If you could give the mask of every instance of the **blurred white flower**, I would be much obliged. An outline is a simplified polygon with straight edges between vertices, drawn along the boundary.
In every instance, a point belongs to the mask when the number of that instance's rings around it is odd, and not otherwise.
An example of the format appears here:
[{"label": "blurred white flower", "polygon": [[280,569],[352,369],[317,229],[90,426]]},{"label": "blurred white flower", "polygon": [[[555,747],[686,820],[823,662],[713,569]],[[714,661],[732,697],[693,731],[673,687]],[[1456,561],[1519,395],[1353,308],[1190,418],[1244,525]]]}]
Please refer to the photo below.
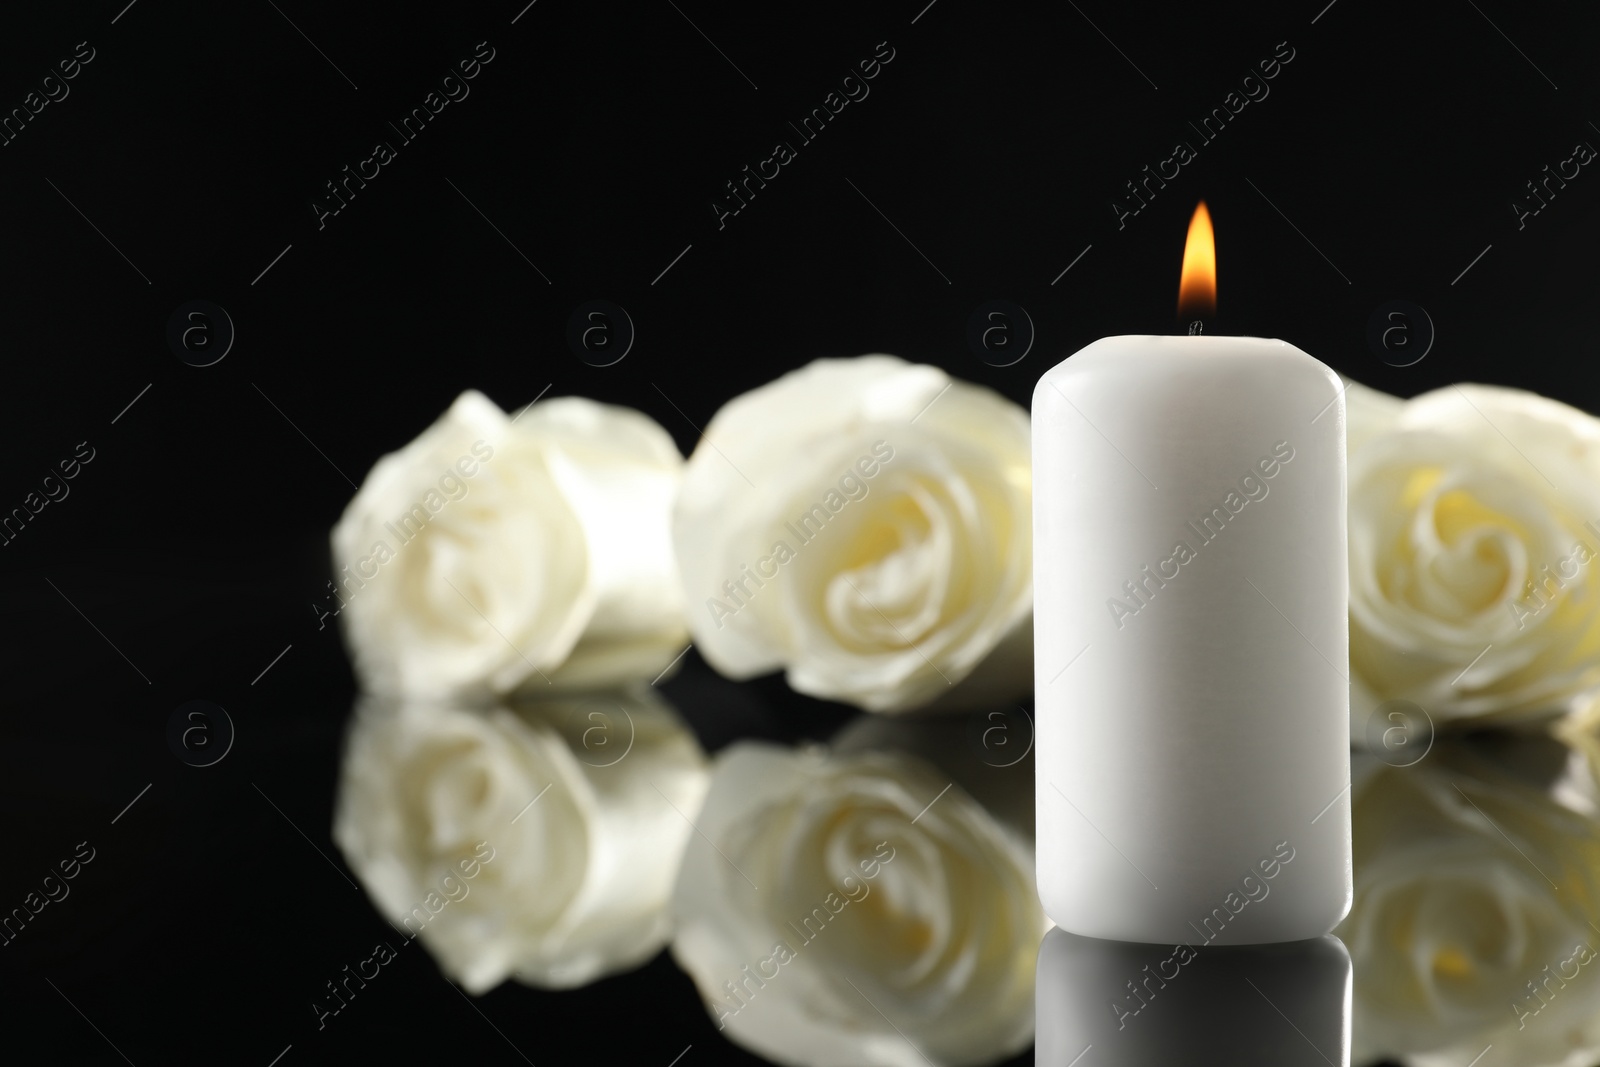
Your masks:
[{"label": "blurred white flower", "polygon": [[1347,449],[1352,453],[1372,438],[1393,429],[1406,405],[1405,400],[1366,386],[1340,374],[1345,387]]},{"label": "blurred white flower", "polygon": [[419,936],[444,972],[473,994],[485,992],[509,977],[543,988],[568,988],[642,964],[662,948],[670,936],[669,898],[693,815],[709,781],[704,754],[672,709],[646,691],[481,711],[363,697],[347,740],[334,819],[333,837],[379,909],[405,936]]},{"label": "blurred white flower", "polygon": [[614,685],[653,677],[688,643],[681,596],[671,555],[669,517],[683,462],[667,433],[642,413],[581,398],[548,399],[510,418],[482,394],[468,390],[422,436],[376,463],[331,534],[339,598],[335,601],[362,685],[371,692],[444,699],[502,694],[524,684],[542,689]]},{"label": "blurred white flower", "polygon": [[718,755],[707,798],[685,856],[672,902],[678,928],[672,949],[727,1037],[775,1062],[803,1067],[955,1067],[999,1061],[1026,1048],[1033,1035],[1033,962],[1046,922],[1034,888],[1032,849],[926,763],[904,754],[868,753],[842,757],[743,741]]},{"label": "blurred white flower", "polygon": [[729,677],[746,678],[783,667],[795,690],[877,711],[897,711],[924,705],[948,693],[1004,642],[1022,650],[1023,665],[976,678],[963,695],[975,699],[1031,685],[1031,480],[1029,416],[1021,407],[982,387],[953,380],[941,370],[882,354],[849,359],[820,359],[729,402],[712,419],[688,464],[673,518],[673,537],[696,645],[711,664]]},{"label": "blurred white flower", "polygon": [[1414,1067],[1590,1067],[1600,1056],[1600,933],[1593,925],[1600,880],[1600,827],[1509,774],[1486,771],[1470,753],[1450,752],[1448,741],[1422,765],[1406,768],[1380,767],[1360,786],[1354,802],[1355,896],[1351,913],[1335,932],[1350,947],[1355,973],[1354,1064],[1392,1057]]},{"label": "blurred white flower", "polygon": [[1359,738],[1375,705],[1400,698],[1421,705],[1438,725],[1465,719],[1506,724],[1567,710],[1600,682],[1600,482],[1600,420],[1555,401],[1517,390],[1475,385],[1451,386],[1404,402],[1353,384],[1349,390],[1349,541],[1353,736]]}]

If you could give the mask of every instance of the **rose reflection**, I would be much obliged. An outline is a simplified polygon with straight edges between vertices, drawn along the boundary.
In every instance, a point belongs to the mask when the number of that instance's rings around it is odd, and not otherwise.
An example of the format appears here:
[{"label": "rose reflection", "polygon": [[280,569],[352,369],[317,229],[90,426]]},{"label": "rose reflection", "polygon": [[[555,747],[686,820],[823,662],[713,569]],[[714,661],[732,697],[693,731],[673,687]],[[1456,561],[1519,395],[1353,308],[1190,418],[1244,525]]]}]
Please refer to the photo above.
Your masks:
[{"label": "rose reflection", "polygon": [[1357,762],[1354,790],[1356,893],[1352,913],[1338,931],[1354,961],[1353,1003],[1345,1007],[1345,953],[1334,940],[1245,948],[1120,945],[1052,931],[1039,948],[1037,991],[1028,968],[1044,922],[1033,890],[1031,854],[1008,797],[1018,768],[995,769],[971,749],[965,720],[861,717],[823,750],[738,743],[719,755],[711,781],[699,746],[673,711],[653,696],[610,694],[484,710],[363,698],[351,726],[336,809],[335,838],[380,911],[403,935],[416,934],[448,976],[479,993],[510,977],[544,988],[576,987],[642,963],[667,944],[694,981],[722,1035],[781,1064],[982,1064],[1022,1051],[1038,1018],[1038,1061],[1066,1064],[1092,1043],[1096,1064],[1166,1063],[1221,1049],[1229,1063],[1374,1063],[1387,1057],[1417,1067],[1588,1067],[1600,1058],[1600,832],[1585,753],[1544,738],[1443,738],[1423,762],[1402,768]]},{"label": "rose reflection", "polygon": [[1032,961],[1045,922],[1034,887],[1032,849],[933,766],[902,752],[843,753],[741,742],[718,755],[709,793],[688,848],[672,904],[679,927],[672,954],[692,978],[723,1035],[777,1063],[811,1066],[955,1067],[995,1062],[1026,1049],[1032,1033]]},{"label": "rose reflection", "polygon": [[1358,1065],[1389,1056],[1419,1067],[1512,1067],[1587,1067],[1600,1059],[1600,980],[1591,961],[1600,941],[1595,910],[1600,883],[1600,825],[1559,802],[1566,750],[1547,738],[1442,741],[1425,762],[1409,768],[1375,767],[1357,775],[1353,808],[1355,892],[1352,912],[1338,930],[1355,959],[1354,1046]]},{"label": "rose reflection", "polygon": [[472,993],[483,993],[508,977],[546,988],[570,988],[643,963],[662,949],[671,934],[666,906],[690,827],[682,813],[694,814],[706,790],[705,759],[695,739],[668,705],[651,694],[615,694],[484,710],[365,697],[358,701],[344,754],[332,836],[382,914],[406,937],[419,937],[445,973]]},{"label": "rose reflection", "polygon": [[868,751],[898,752],[922,758],[959,786],[995,818],[1031,843],[1035,835],[1035,783],[1032,716],[1024,709],[1017,707],[960,715],[897,716],[861,715],[845,724],[829,741],[835,754]]},{"label": "rose reflection", "polygon": [[1258,946],[1167,946],[1091,939],[1053,928],[1039,947],[1036,992],[1036,1063],[1066,1065],[1082,1057],[1084,1067],[1164,1067],[1176,1063],[1225,1063],[1235,1067],[1346,1067],[1350,1062],[1350,957],[1336,937]]}]

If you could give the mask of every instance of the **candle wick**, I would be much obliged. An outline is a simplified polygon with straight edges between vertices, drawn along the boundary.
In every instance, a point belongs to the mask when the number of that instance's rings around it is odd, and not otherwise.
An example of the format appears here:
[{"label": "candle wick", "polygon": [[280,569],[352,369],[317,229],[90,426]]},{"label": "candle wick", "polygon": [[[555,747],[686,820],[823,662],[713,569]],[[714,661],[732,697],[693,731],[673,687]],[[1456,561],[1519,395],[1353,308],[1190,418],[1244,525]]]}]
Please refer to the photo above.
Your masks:
[{"label": "candle wick", "polygon": [[1204,324],[1202,320],[1194,320],[1189,324],[1188,333],[1191,336],[1195,336],[1202,335]]}]

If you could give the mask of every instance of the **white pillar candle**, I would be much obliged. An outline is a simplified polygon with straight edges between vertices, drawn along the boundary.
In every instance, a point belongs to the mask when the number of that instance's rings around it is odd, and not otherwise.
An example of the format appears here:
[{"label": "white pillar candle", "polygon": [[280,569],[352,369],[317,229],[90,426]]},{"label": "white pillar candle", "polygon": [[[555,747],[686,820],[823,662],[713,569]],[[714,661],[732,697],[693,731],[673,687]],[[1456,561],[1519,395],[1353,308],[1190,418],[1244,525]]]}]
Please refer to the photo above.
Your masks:
[{"label": "white pillar candle", "polygon": [[1349,795],[1345,412],[1341,382],[1328,367],[1283,341],[1220,336],[1123,336],[1098,340],[1045,373],[1033,395],[1037,875],[1046,914],[1072,933],[1128,941],[1245,945],[1326,935],[1347,912],[1352,896]]}]

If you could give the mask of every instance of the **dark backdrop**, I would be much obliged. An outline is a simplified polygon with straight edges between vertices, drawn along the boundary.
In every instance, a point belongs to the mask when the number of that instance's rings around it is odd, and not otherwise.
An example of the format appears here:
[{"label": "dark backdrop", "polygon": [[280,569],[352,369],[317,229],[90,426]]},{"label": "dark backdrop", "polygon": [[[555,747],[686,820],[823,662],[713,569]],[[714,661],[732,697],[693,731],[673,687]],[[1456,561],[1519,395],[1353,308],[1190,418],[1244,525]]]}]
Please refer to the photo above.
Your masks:
[{"label": "dark backdrop", "polygon": [[[10,5],[0,19],[0,110],[23,106],[61,60],[94,56],[0,151],[0,257],[5,379],[0,511],[16,506],[83,441],[95,452],[70,489],[0,550],[6,699],[0,769],[7,841],[0,906],[9,910],[83,839],[98,851],[71,891],[0,952],[7,1006],[1,1047],[43,1047],[68,1063],[181,1062],[315,1063],[450,1056],[477,1062],[589,1062],[750,1061],[719,1037],[669,959],[577,992],[544,995],[510,983],[470,1006],[417,954],[319,1034],[306,1002],[387,929],[346,878],[328,832],[341,734],[355,688],[338,636],[313,613],[327,579],[326,532],[373,461],[415,435],[468,386],[511,408],[548,389],[639,406],[687,450],[722,401],[819,356],[885,351],[938,365],[1026,404],[1040,371],[1099,335],[1179,330],[1173,309],[1184,228],[1198,198],[1209,201],[1219,236],[1221,309],[1212,331],[1283,337],[1357,379],[1405,396],[1463,380],[1513,384],[1600,410],[1594,327],[1600,177],[1585,165],[1535,215],[1525,185],[1600,139],[1594,9],[1479,2],[985,5],[966,0],[859,5],[537,1],[420,5],[96,0],[76,5]],[[724,685],[692,656],[666,691],[713,750],[739,734],[825,738],[845,715],[767,683]],[[226,706],[239,730],[227,760],[203,771],[178,763],[163,738],[173,708],[198,697]],[[565,339],[573,309],[595,298],[624,307],[637,334],[625,359],[604,368],[582,362]],[[174,309],[196,298],[224,307],[236,334],[225,360],[204,369],[182,363],[166,338]],[[968,316],[995,298],[1026,308],[1035,337],[1020,363],[991,367],[967,343]],[[1424,308],[1436,334],[1424,360],[1395,369],[1366,340],[1373,312],[1394,299]],[[389,129],[482,41],[494,58],[410,144]],[[791,129],[865,58],[894,55],[810,144]],[[1293,56],[1211,142],[1191,128],[1274,53]],[[313,203],[382,139],[397,155],[320,227]],[[782,139],[797,156],[720,226],[715,202]],[[1120,223],[1113,202],[1184,140],[1197,156]],[[1400,322],[1417,353],[1430,332],[1413,307]],[[1029,330],[1012,312],[1013,355]]]}]

